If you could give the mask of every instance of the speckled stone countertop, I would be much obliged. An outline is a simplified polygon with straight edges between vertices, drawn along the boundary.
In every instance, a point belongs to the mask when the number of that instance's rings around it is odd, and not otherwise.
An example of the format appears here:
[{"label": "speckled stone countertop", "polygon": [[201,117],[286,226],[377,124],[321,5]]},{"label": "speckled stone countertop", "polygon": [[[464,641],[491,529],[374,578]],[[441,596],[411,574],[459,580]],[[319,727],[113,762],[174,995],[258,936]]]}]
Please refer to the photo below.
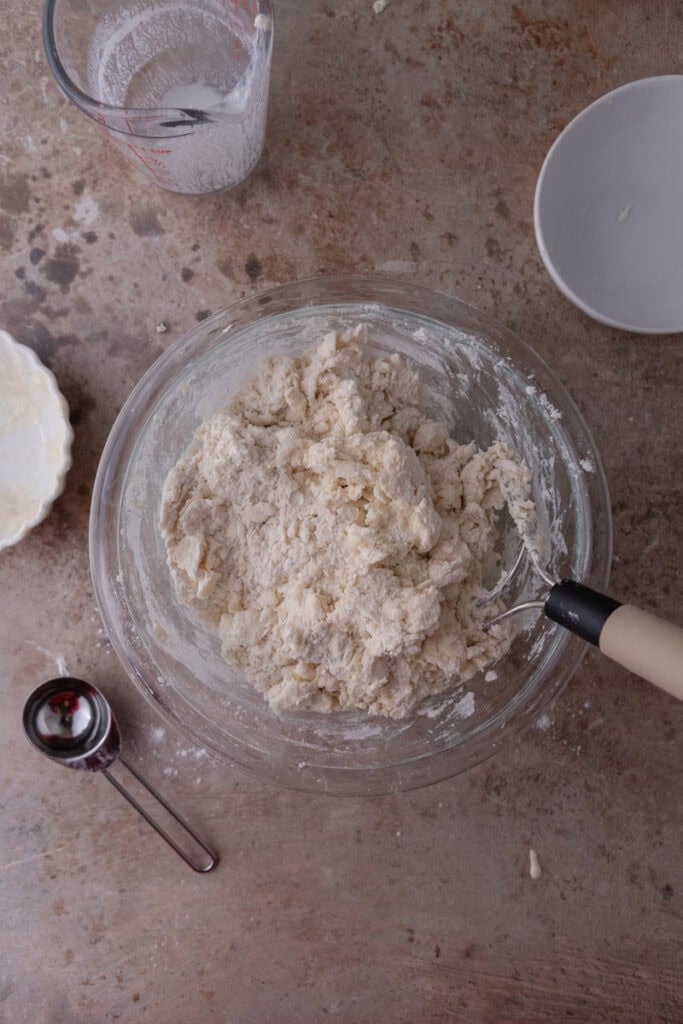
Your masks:
[{"label": "speckled stone countertop", "polygon": [[[540,263],[532,234],[532,196],[542,158],[560,129],[593,98],[631,79],[683,70],[683,8],[674,0],[588,3],[583,0],[395,0],[378,16],[369,0],[286,0],[278,8],[267,148],[254,174],[233,192],[197,200],[162,192],[129,167],[86,118],[60,96],[42,55],[39,2],[3,0],[0,233],[3,279],[0,323],[51,366],[70,405],[75,432],[74,461],[65,492],[46,521],[18,546],[0,553],[1,651],[0,1020],[9,1024],[266,1022],[388,1024],[680,1021],[683,1017],[681,981],[681,710],[673,700],[590,652],[567,690],[533,730],[493,759],[462,776],[418,792],[367,800],[317,797],[278,789],[225,767],[165,727],[127,682],[103,634],[89,576],[86,529],[98,457],[116,413],[141,374],[172,341],[212,311],[271,284],[329,272],[374,272],[424,283],[468,300],[513,328],[554,367],[588,421],[604,458],[614,509],[615,553],[611,590],[681,620],[681,337],[643,337],[606,328],[585,317],[558,293]],[[223,856],[212,875],[194,876],[98,776],[68,774],[30,750],[19,727],[23,701],[34,684],[57,673],[58,663],[104,687],[125,729],[130,756],[202,827]],[[538,850],[543,877],[529,876],[529,847]]]}]

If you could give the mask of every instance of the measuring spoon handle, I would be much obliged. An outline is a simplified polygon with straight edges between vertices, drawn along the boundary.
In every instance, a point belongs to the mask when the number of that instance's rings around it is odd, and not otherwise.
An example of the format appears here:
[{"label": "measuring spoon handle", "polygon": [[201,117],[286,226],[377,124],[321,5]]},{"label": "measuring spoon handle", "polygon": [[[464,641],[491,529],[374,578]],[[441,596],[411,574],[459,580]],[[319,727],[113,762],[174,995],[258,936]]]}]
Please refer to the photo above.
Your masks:
[{"label": "measuring spoon handle", "polygon": [[572,580],[563,580],[552,587],[544,605],[544,611],[549,618],[595,645],[609,658],[679,699],[683,701],[683,629],[634,606],[621,604],[617,601]]},{"label": "measuring spoon handle", "polygon": [[209,859],[206,863],[200,863],[192,859],[162,826],[155,820],[126,788],[106,769],[101,770],[107,779],[118,791],[140,814],[148,823],[175,851],[193,870],[199,873],[205,873],[210,871],[218,864],[218,858],[197,834],[193,828],[170,805],[161,794],[150,785],[136,768],[119,756],[119,761],[145,788],[151,795],[170,815],[207,855]]}]

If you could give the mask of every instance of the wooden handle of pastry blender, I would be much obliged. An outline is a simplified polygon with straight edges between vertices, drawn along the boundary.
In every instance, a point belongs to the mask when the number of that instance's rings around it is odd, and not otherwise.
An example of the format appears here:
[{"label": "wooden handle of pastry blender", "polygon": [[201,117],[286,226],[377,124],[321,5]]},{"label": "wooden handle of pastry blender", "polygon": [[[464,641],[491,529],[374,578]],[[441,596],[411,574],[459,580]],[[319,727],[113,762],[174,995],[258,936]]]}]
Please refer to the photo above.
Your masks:
[{"label": "wooden handle of pastry blender", "polygon": [[597,646],[607,656],[619,664],[683,701],[683,629],[630,605],[623,605],[616,601],[571,580],[564,580],[552,587],[543,609],[549,618]]}]

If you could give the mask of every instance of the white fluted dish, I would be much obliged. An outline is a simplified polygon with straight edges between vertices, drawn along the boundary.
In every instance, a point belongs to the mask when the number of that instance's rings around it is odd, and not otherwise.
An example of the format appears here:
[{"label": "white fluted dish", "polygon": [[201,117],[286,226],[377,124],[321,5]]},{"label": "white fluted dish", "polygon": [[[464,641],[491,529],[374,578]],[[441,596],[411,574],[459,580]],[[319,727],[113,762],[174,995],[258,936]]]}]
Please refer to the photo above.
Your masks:
[{"label": "white fluted dish", "polygon": [[19,343],[6,331],[0,331],[0,549],[17,543],[47,516],[56,498],[61,494],[71,461],[72,430],[69,421],[68,406],[60,392],[54,375],[42,363],[31,349]]}]

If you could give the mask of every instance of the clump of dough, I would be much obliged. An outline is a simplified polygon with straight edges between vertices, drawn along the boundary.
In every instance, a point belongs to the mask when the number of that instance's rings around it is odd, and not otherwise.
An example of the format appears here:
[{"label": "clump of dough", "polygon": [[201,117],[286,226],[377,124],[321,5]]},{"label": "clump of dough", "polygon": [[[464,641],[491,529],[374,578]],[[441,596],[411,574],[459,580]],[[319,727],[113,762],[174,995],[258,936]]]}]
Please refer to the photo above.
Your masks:
[{"label": "clump of dough", "polygon": [[161,523],[174,582],[180,596],[218,629],[225,659],[239,667],[276,710],[299,707],[325,711],[360,709],[397,718],[405,717],[419,701],[485,669],[508,649],[512,638],[508,623],[483,628],[492,608],[477,608],[483,577],[493,564],[497,512],[513,494],[518,516],[530,518],[529,472],[502,443],[482,451],[449,438],[447,427],[420,411],[420,375],[397,354],[372,355],[366,348],[363,328],[331,334],[316,348],[296,358],[271,358],[235,395],[226,411],[217,413],[199,427],[189,450],[167,477],[163,495]]}]

